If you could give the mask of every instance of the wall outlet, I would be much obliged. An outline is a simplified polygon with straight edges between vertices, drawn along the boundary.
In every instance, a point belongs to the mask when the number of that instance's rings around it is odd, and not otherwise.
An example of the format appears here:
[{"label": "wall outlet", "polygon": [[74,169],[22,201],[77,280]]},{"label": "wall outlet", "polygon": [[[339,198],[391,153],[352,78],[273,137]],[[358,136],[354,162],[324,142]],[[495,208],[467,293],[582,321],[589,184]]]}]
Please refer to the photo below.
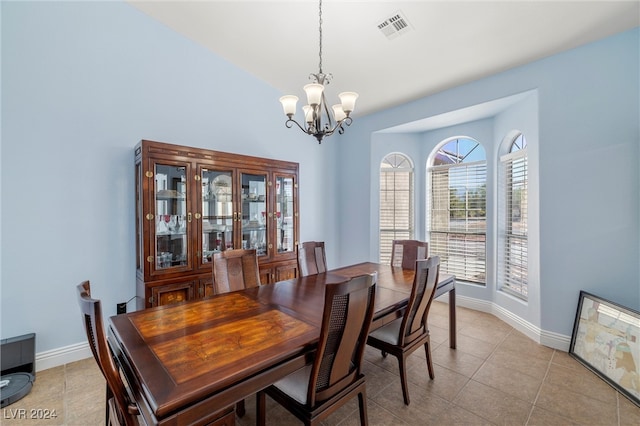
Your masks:
[{"label": "wall outlet", "polygon": [[123,314],[127,312],[127,302],[117,303],[117,314]]}]

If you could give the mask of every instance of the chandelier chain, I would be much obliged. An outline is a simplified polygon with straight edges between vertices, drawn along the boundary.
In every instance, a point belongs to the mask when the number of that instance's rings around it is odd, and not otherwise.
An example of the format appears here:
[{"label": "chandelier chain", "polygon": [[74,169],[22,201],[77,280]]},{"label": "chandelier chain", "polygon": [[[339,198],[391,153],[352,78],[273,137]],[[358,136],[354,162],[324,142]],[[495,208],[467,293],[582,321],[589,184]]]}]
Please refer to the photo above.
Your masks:
[{"label": "chandelier chain", "polygon": [[322,74],[322,21],[322,0],[320,0],[319,3],[319,73]]}]

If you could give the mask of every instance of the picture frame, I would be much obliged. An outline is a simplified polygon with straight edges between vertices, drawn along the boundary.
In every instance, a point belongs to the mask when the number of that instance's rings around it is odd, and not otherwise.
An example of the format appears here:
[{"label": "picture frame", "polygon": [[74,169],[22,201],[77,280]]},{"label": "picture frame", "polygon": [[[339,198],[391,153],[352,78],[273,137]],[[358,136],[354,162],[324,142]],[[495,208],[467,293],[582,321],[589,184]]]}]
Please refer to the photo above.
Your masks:
[{"label": "picture frame", "polygon": [[579,297],[578,305],[568,354],[612,386],[636,405],[640,407],[640,313],[636,311],[587,292],[581,291]]}]

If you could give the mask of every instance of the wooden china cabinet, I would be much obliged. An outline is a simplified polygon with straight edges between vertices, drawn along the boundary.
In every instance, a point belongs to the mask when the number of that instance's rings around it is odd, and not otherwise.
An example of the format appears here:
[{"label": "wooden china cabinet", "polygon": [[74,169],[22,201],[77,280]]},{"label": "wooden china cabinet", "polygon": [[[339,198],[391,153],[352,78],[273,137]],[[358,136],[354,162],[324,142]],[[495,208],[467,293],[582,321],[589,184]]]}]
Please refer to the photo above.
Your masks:
[{"label": "wooden china cabinet", "polygon": [[143,140],[135,147],[136,199],[136,220],[137,308],[141,309],[204,297],[213,293],[211,256],[214,252],[230,249],[253,248],[257,250],[262,285],[298,276],[296,250],[299,232],[298,197],[298,164],[294,163]]}]

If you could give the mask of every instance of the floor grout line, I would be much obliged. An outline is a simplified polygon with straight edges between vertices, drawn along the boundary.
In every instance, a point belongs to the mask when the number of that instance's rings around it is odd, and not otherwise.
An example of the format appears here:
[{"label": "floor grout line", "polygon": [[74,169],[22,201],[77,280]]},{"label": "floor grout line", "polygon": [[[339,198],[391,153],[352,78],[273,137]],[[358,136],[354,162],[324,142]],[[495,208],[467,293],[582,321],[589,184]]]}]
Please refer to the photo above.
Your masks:
[{"label": "floor grout line", "polygon": [[545,382],[549,374],[554,356],[555,356],[556,351],[555,348],[548,362],[546,371],[536,393],[532,406],[526,421],[525,425],[528,425],[534,410],[536,407],[537,402]]}]

